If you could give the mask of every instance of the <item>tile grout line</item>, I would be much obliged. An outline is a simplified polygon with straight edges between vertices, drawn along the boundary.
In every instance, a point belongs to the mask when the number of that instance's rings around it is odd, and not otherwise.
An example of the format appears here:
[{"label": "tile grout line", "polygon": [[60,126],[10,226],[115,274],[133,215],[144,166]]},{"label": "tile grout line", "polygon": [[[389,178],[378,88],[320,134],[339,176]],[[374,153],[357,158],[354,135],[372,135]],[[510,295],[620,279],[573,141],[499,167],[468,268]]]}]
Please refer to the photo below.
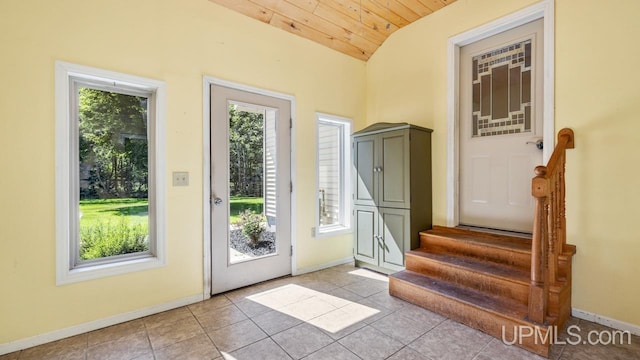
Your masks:
[{"label": "tile grout line", "polygon": [[[155,350],[152,344],[150,339],[149,330],[147,326],[147,323],[143,319],[147,317],[144,317],[139,320],[141,320],[144,327],[146,338],[149,344],[154,360],[156,359],[155,352]],[[88,356],[88,351],[87,353],[87,358]]]},{"label": "tile grout line", "polygon": [[[187,309],[195,319],[202,330],[209,340],[213,345],[217,352],[221,354],[220,350],[217,347],[214,342],[211,338],[209,334],[204,328],[202,324],[199,319],[187,305],[186,307]],[[203,303],[207,300],[203,300],[202,303]],[[154,354],[155,356],[155,352],[154,350]]]},{"label": "tile grout line", "polygon": [[395,352],[391,354],[387,357],[384,359],[389,359],[400,352],[404,349],[408,347],[408,345],[404,345],[403,343],[403,347],[400,348],[400,349]]},{"label": "tile grout line", "polygon": [[[264,333],[266,337],[248,344],[247,344],[232,351],[233,352],[246,348],[257,343],[266,339],[270,339],[273,342],[279,347],[288,355],[293,359],[293,357],[276,341],[271,337],[273,336],[269,334],[253,320],[253,318],[239,307],[238,307],[236,302],[233,301],[224,295],[231,303],[231,305],[235,306],[238,310],[246,316],[248,321],[250,321]],[[211,338],[208,332],[204,332],[214,345],[218,351],[222,356],[224,358],[221,351],[217,347],[215,343]],[[217,330],[226,328],[235,324],[229,324]],[[296,326],[296,325],[278,332],[277,334],[281,332],[285,331]],[[276,309],[272,311],[277,311]],[[200,323],[198,319],[199,325]]]},{"label": "tile grout line", "polygon": [[[476,360],[480,355],[489,345],[494,339],[492,338],[476,353],[472,359],[472,360]],[[474,330],[479,331],[479,330],[474,329]]]},{"label": "tile grout line", "polygon": [[[88,354],[89,352],[89,341],[88,343],[89,337],[89,333],[86,333],[85,346],[85,352],[84,356],[85,360],[88,360],[89,358]],[[155,360],[155,356],[154,355],[154,360]]]},{"label": "tile grout line", "polygon": [[[385,359],[389,359],[404,349],[408,349],[417,353],[414,349],[409,346],[409,345],[425,335],[447,319],[441,321],[429,329],[422,333],[409,343],[405,344],[401,342],[404,345],[400,349],[389,356]],[[378,320],[376,322],[393,315],[397,315],[406,319],[410,319],[410,318],[400,313],[400,309],[396,309],[389,314]],[[425,357],[430,360],[426,355],[420,354],[421,356]],[[402,308],[406,307],[403,304]],[[378,329],[373,326],[373,328]],[[380,304],[380,306],[384,306]],[[371,323],[374,324],[375,322]]]},{"label": "tile grout line", "polygon": [[[284,331],[286,331],[290,329],[299,325],[301,324],[298,324],[288,327],[273,334],[271,334],[267,333],[266,329],[265,329],[255,322],[253,318],[248,316],[249,315],[245,314],[248,318],[250,320],[262,331],[270,338],[274,335],[276,335]],[[270,310],[273,311],[279,311],[277,310]]]},{"label": "tile grout line", "polygon": [[[192,339],[197,337],[199,335],[195,335],[164,346],[157,349],[154,348],[152,343],[150,339],[149,330],[146,323],[143,320],[143,323],[147,337],[154,359],[156,359],[156,350],[161,350],[169,347]],[[184,308],[198,324],[204,333],[209,339],[219,353],[219,350],[204,328],[200,322],[198,318],[191,310],[188,305],[179,308],[173,309],[168,311],[178,310]],[[173,322],[178,322],[184,319],[180,319]],[[169,325],[163,325],[168,326]]]},{"label": "tile grout line", "polygon": [[555,360],[561,360],[563,355],[566,348],[566,344],[562,346],[560,352]]},{"label": "tile grout line", "polygon": [[[415,339],[405,346],[414,351],[418,353],[422,356],[425,357],[430,360],[432,358],[430,357],[425,355],[420,352],[419,352],[410,346],[412,344],[429,333],[431,332],[438,327],[448,320],[450,319],[446,317],[443,317],[443,319],[424,333],[422,335]],[[407,318],[409,318],[401,314],[398,314],[401,316]],[[430,311],[430,310],[425,309],[425,310]],[[470,359],[473,360],[475,359]]]}]

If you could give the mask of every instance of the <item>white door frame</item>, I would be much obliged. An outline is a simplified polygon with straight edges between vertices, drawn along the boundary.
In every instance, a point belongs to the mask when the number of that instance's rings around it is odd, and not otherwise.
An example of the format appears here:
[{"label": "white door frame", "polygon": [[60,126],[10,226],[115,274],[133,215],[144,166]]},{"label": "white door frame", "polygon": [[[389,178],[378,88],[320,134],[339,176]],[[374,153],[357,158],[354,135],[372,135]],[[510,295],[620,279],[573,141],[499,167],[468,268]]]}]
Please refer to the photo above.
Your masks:
[{"label": "white door frame", "polygon": [[449,38],[447,48],[447,226],[453,227],[459,225],[459,123],[459,116],[458,111],[460,48],[469,44],[519,26],[537,19],[544,18],[544,69],[543,100],[544,106],[543,117],[544,137],[543,161],[546,163],[550,157],[555,144],[554,93],[554,30],[555,26],[554,17],[554,0],[544,0],[538,3],[473,29]]},{"label": "white door frame", "polygon": [[[292,124],[290,137],[291,147],[291,182],[296,185],[294,168],[295,160],[295,112],[296,106],[295,101],[295,97],[291,95],[263,89],[233,82],[209,76],[203,76],[203,199],[203,252],[204,250],[203,261],[204,266],[203,273],[203,296],[205,300],[211,297],[212,248],[211,239],[211,149],[210,145],[211,137],[211,85],[218,85],[234,89],[280,99],[288,100],[291,105],[291,116]],[[296,187],[294,186],[290,199],[291,203],[291,244],[292,248],[291,263],[292,274],[295,273],[296,255],[297,246],[295,234],[296,228]]]}]

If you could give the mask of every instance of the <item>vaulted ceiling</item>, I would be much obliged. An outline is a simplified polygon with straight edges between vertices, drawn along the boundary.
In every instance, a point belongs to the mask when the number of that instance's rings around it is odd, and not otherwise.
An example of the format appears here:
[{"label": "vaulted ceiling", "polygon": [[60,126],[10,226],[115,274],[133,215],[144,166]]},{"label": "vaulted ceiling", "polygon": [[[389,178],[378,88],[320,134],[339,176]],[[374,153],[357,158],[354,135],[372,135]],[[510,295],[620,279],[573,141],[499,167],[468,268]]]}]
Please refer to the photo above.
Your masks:
[{"label": "vaulted ceiling", "polygon": [[454,2],[456,0],[209,0],[213,2],[291,33],[301,36],[366,62],[389,35],[401,28]]}]

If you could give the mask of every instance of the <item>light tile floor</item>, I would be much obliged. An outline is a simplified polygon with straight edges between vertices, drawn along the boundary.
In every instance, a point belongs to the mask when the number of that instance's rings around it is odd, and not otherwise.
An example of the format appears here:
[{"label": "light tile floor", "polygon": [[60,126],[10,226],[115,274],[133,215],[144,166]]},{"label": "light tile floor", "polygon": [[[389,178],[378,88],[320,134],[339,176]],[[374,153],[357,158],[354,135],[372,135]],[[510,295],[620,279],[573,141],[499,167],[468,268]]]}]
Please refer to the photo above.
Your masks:
[{"label": "light tile floor", "polygon": [[[29,359],[135,359],[139,360],[188,359],[275,359],[342,360],[375,359],[410,360],[463,359],[543,359],[516,347],[505,345],[499,340],[446,318],[388,295],[388,284],[386,276],[348,265],[343,265],[300,276],[282,278],[216,296],[203,302],[2,356],[0,360]],[[553,345],[551,359],[640,359],[640,337],[633,336],[629,345]],[[611,329],[592,323],[572,318],[568,323],[580,326],[580,334],[584,336],[591,331],[603,332]]]}]

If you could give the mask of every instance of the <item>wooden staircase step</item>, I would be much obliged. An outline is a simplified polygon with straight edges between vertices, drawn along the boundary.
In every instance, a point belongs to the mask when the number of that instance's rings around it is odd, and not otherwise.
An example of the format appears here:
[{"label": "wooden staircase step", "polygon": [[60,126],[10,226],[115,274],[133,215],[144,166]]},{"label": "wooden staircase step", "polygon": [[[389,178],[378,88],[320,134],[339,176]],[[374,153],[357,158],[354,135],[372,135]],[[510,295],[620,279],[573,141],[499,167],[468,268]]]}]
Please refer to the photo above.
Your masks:
[{"label": "wooden staircase step", "polygon": [[420,233],[420,248],[405,252],[405,270],[389,276],[389,293],[394,296],[443,315],[501,339],[504,331],[505,338],[512,339],[514,330],[523,327],[533,328],[542,338],[525,340],[519,346],[546,357],[549,353],[550,344],[540,342],[546,335],[550,325],[562,325],[570,315],[571,297],[571,265],[575,247],[567,244],[558,255],[557,280],[549,285],[548,304],[545,325],[528,321],[529,309],[528,305],[531,288],[531,238],[494,233],[487,233],[466,229],[433,226],[434,228]]},{"label": "wooden staircase step", "polygon": [[436,261],[442,264],[470,270],[475,272],[479,272],[489,274],[493,276],[515,281],[519,281],[528,284],[530,279],[530,273],[522,268],[500,263],[478,259],[478,258],[442,253],[431,253],[422,248],[406,252],[406,255],[413,257],[420,257]]},{"label": "wooden staircase step", "polygon": [[529,272],[521,268],[476,258],[444,253],[431,253],[424,249],[416,249],[405,254],[406,264],[406,269],[414,272],[461,285],[491,294],[498,294],[525,304],[528,300],[530,277]]},{"label": "wooden staircase step", "polygon": [[409,270],[405,270],[389,275],[391,293],[395,296],[391,282],[394,280],[400,280],[410,284],[420,290],[425,290],[470,306],[484,309],[485,311],[508,317],[520,321],[525,321],[527,313],[527,306],[516,301],[511,300],[491,295],[481,291],[415,272]]},{"label": "wooden staircase step", "polygon": [[454,254],[483,259],[518,267],[526,270],[530,269],[531,261],[531,239],[511,236],[491,234],[468,230],[435,226],[430,230],[420,232],[420,248],[425,249],[432,253],[443,253]]},{"label": "wooden staircase step", "polygon": [[509,235],[510,233],[505,231],[497,232],[492,232],[488,228],[486,232],[482,231],[459,227],[450,227],[434,225],[432,229],[435,232],[450,234],[457,234],[489,239],[494,239],[503,242],[507,241],[516,244],[527,243],[529,246],[533,240],[531,234],[517,233],[511,233],[514,235]]},{"label": "wooden staircase step", "polygon": [[[548,325],[553,325],[557,319],[549,318],[548,324],[540,326],[527,320],[527,306],[519,301],[486,293],[478,290],[408,270],[389,275],[389,291],[391,295],[448,317],[500,339],[504,328],[506,338],[512,339],[514,328],[519,326],[538,327],[540,334],[546,335]],[[521,346],[531,351],[546,357],[548,356],[550,344],[544,344],[539,341],[522,339],[526,341]]]},{"label": "wooden staircase step", "polygon": [[510,250],[531,253],[531,237],[519,237],[504,235],[488,233],[477,231],[463,229],[434,226],[433,229],[425,231],[423,232],[434,235],[449,237],[453,239],[472,242],[491,247],[500,248],[505,248]]}]

